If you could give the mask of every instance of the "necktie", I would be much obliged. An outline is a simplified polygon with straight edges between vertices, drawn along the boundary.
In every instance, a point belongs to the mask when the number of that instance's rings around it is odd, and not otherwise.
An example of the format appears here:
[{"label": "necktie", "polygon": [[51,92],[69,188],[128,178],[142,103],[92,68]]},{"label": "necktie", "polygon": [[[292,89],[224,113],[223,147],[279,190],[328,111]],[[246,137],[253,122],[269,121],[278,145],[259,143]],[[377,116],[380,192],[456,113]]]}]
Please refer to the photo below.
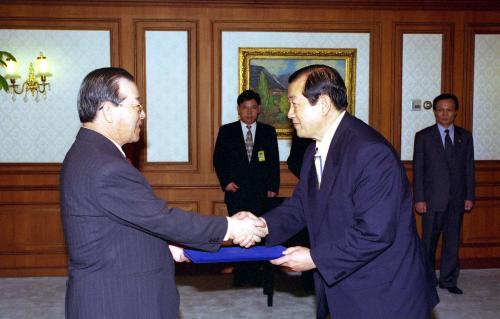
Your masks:
[{"label": "necktie", "polygon": [[251,128],[253,126],[249,125],[246,125],[246,126],[248,130],[246,136],[245,143],[247,154],[248,159],[249,163],[251,161],[253,146],[253,140]]},{"label": "necktie", "polygon": [[449,134],[449,129],[445,129],[445,153],[447,161],[450,162],[453,160],[453,144],[451,138]]},{"label": "necktie", "polygon": [[316,148],[316,152],[314,156],[315,165],[318,182],[318,185],[320,185],[321,181],[322,171],[323,173],[323,167],[322,158],[318,151],[318,148]]}]

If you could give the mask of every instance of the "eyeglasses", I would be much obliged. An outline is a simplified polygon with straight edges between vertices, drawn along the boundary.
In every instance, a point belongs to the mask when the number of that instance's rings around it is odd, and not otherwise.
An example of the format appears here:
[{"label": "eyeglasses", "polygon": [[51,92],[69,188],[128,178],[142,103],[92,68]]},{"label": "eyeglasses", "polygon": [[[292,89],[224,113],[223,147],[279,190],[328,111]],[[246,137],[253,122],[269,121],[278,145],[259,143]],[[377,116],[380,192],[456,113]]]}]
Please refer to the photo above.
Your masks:
[{"label": "eyeglasses", "polygon": [[120,103],[120,104],[117,105],[120,106],[128,106],[136,108],[139,114],[141,114],[144,110],[144,106],[141,104],[124,104]]},{"label": "eyeglasses", "polygon": [[[117,104],[114,105],[118,106],[128,106],[136,108],[138,113],[141,114],[143,111],[145,114],[144,106],[141,104],[126,104],[121,103]],[[98,109],[98,110],[102,110],[103,108],[102,104]]]}]

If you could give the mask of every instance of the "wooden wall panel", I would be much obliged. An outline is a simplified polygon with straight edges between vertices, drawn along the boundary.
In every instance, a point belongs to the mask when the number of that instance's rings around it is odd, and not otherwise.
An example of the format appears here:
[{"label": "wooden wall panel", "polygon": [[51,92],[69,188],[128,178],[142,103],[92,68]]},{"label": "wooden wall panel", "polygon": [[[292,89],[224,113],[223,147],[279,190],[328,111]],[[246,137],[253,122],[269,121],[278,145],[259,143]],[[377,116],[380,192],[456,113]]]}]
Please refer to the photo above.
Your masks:
[{"label": "wooden wall panel", "polygon": [[[442,0],[426,2],[426,7],[417,2],[382,1],[372,2],[358,0],[333,2],[320,0],[306,1],[295,0],[265,1],[211,1],[212,5],[199,0],[143,1],[114,0],[102,1],[7,1],[1,5],[0,28],[89,29],[105,29],[111,32],[112,65],[125,67],[136,76],[141,94],[145,97],[144,31],[149,30],[187,30],[189,34],[189,146],[190,163],[145,163],[144,142],[126,146],[126,153],[147,178],[158,196],[169,201],[169,205],[213,215],[224,216],[226,212],[222,193],[212,166],[212,152],[220,123],[221,85],[221,32],[227,30],[241,31],[310,32],[370,32],[369,122],[397,147],[400,142],[400,88],[398,84],[401,67],[401,37],[403,32],[427,32],[444,34],[443,88],[455,90],[465,106],[457,122],[471,129],[472,111],[472,73],[473,34],[478,33],[499,33],[500,9],[497,1],[482,1],[474,10],[466,9],[465,3],[471,6],[472,1],[461,0],[458,5]],[[59,196],[58,190],[60,165],[56,164],[0,164],[0,276],[59,275],[65,273],[66,257],[58,210]],[[500,161],[477,162],[476,168],[477,186],[477,203],[473,212],[465,217],[460,254],[463,264],[500,267],[500,241],[498,237],[500,190]],[[292,193],[296,180],[282,162],[280,196],[288,196]],[[405,166],[411,179],[411,162],[405,162]]]},{"label": "wooden wall panel", "polygon": [[64,274],[66,270],[66,262],[67,258],[65,248],[59,210],[59,205],[57,204],[34,204],[0,205],[0,223],[1,227],[0,236],[0,275],[8,275],[6,276],[19,275]]},{"label": "wooden wall panel", "polygon": [[[165,173],[171,171],[175,172],[182,171],[196,171],[199,155],[197,146],[198,144],[198,125],[197,114],[199,113],[197,99],[198,94],[197,83],[198,75],[197,71],[198,61],[197,47],[198,43],[197,35],[198,33],[196,21],[174,20],[139,20],[134,20],[134,24],[136,43],[136,52],[135,71],[137,84],[140,90],[143,94],[147,113],[146,78],[146,54],[145,33],[148,31],[186,31],[188,34],[188,73],[189,90],[188,99],[188,122],[189,160],[187,164],[171,163],[150,163],[146,161],[146,147],[142,147],[139,159],[137,163],[142,170],[146,172],[158,172]],[[142,142],[142,146],[147,144],[147,128],[144,126]]]},{"label": "wooden wall panel", "polygon": [[442,65],[441,88],[441,92],[448,92],[452,90],[453,66],[453,24],[449,23],[411,23],[398,21],[394,23],[393,43],[394,74],[393,78],[394,84],[394,97],[392,123],[392,134],[391,139],[393,144],[397,151],[401,151],[401,138],[402,106],[403,46],[403,38],[404,34],[441,34],[443,39],[442,42]]},{"label": "wooden wall panel", "polygon": [[58,204],[28,204],[24,205],[4,205],[0,206],[0,222],[4,231],[1,233],[0,248],[0,253],[35,253],[39,254],[47,252],[56,253],[60,253],[64,252],[65,247],[61,240],[63,234]]},{"label": "wooden wall panel", "polygon": [[465,66],[463,70],[463,81],[464,85],[462,86],[463,92],[463,100],[466,107],[464,112],[464,116],[469,124],[468,128],[471,129],[473,120],[473,112],[472,105],[473,107],[474,77],[474,62],[475,40],[475,34],[500,34],[500,23],[466,23],[464,32],[465,34],[464,39],[465,39],[462,64]]},{"label": "wooden wall panel", "polygon": [[463,224],[462,244],[467,246],[478,245],[488,245],[500,247],[500,200],[480,200],[471,213],[465,214]]},{"label": "wooden wall panel", "polygon": [[225,203],[223,201],[221,202],[213,202],[213,211],[214,215],[219,216],[228,216],[227,208]]}]

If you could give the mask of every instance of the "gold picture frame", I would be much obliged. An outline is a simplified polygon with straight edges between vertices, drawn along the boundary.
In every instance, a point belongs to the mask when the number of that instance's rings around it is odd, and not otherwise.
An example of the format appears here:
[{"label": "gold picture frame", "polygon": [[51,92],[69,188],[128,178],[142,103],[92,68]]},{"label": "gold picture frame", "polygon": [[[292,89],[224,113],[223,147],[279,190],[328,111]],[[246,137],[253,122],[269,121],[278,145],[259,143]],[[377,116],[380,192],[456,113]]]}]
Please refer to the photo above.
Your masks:
[{"label": "gold picture frame", "polygon": [[289,75],[300,68],[312,64],[324,64],[335,68],[343,78],[346,85],[348,102],[348,112],[354,115],[355,98],[356,48],[335,49],[315,48],[239,48],[239,93],[250,88],[261,95],[261,113],[258,121],[274,126],[279,139],[290,139],[293,131],[291,124],[287,116],[289,106],[287,92],[287,82]]}]

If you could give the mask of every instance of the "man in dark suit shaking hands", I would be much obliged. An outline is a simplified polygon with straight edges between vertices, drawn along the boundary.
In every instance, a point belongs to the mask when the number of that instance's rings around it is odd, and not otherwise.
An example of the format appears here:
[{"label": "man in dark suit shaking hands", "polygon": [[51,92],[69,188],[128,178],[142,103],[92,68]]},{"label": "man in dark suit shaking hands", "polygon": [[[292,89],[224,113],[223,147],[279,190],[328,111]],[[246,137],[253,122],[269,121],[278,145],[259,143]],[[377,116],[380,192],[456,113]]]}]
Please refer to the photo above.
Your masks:
[{"label": "man in dark suit shaking hands", "polygon": [[266,245],[275,245],[284,241],[306,226],[308,230],[311,248],[297,246],[288,248],[282,257],[273,261],[274,264],[288,267],[295,271],[314,270],[315,287],[318,306],[316,317],[341,319],[420,319],[429,318],[438,300],[429,267],[416,230],[411,192],[405,171],[396,152],[383,136],[363,122],[346,112],[347,104],[346,88],[343,79],[335,69],[324,65],[311,65],[297,71],[289,77],[288,95],[290,103],[289,116],[299,136],[315,139],[306,151],[299,181],[292,196],[277,208],[261,217],[267,222],[269,234],[266,240]]},{"label": "man in dark suit shaking hands", "polygon": [[459,106],[457,96],[450,94],[441,94],[434,99],[433,108],[436,124],[426,128],[416,133],[415,138],[413,159],[414,195],[416,211],[422,215],[422,239],[431,264],[434,270],[436,249],[440,235],[443,234],[439,282],[439,286],[454,294],[463,294],[462,290],[456,286],[459,272],[458,252],[461,226],[464,211],[469,211],[473,208],[475,183],[474,178],[474,165],[473,142],[472,134],[464,129],[453,124]]},{"label": "man in dark suit shaking hands", "polygon": [[[264,234],[262,222],[255,222],[248,213],[241,213],[232,218],[199,215],[168,207],[165,201],[156,197],[143,175],[127,161],[121,147],[127,143],[138,142],[142,123],[146,115],[140,102],[138,90],[131,75],[125,70],[118,68],[101,68],[93,71],[86,76],[80,88],[78,100],[78,110],[82,126],[64,160],[61,175],[61,214],[69,257],[68,266],[69,275],[66,294],[66,319],[129,319],[146,318],[157,319],[178,318],[179,308],[179,297],[174,280],[174,261],[187,261],[181,248],[170,244],[175,243],[204,250],[217,250],[223,240],[231,238],[245,246],[259,240]],[[237,219],[248,215],[247,219]]]},{"label": "man in dark suit shaking hands", "polygon": [[[214,151],[213,162],[221,187],[225,194],[224,198],[230,216],[241,210],[250,211],[257,215],[261,215],[268,205],[267,199],[277,197],[280,183],[279,158],[276,132],[274,127],[256,121],[261,109],[261,100],[259,95],[251,90],[246,90],[237,97],[237,109],[240,120],[224,125],[220,127]],[[258,284],[258,264],[240,263],[235,265],[233,285],[238,286],[248,283]]]}]

